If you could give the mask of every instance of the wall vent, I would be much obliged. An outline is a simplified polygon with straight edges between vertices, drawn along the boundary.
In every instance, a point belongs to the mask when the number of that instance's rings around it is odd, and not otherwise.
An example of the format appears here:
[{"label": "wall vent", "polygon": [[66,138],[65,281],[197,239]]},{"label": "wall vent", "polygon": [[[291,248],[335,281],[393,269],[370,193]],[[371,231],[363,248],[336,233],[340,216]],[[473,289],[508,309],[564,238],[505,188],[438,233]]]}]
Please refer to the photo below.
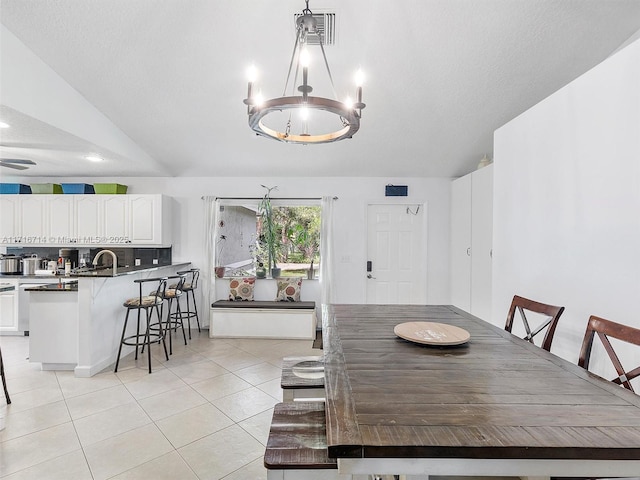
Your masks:
[{"label": "wall vent", "polygon": [[[323,45],[327,46],[335,44],[336,37],[335,24],[336,14],[333,12],[326,12],[324,13],[312,13],[313,17],[317,20],[317,28],[323,40]],[[308,37],[308,44],[313,45],[319,44],[318,38],[314,35]],[[296,21],[303,13],[296,13],[294,16],[294,33],[296,26]]]}]

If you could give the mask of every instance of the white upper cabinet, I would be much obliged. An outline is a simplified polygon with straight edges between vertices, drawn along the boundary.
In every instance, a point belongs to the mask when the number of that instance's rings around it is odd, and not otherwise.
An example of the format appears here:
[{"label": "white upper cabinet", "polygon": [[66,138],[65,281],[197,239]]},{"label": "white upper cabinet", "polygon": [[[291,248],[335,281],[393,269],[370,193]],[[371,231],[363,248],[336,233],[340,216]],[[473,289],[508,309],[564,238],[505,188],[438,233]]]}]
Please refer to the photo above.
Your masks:
[{"label": "white upper cabinet", "polygon": [[171,246],[171,199],[162,195],[0,195],[0,245],[20,245],[29,244],[59,246],[133,245],[140,246]]},{"label": "white upper cabinet", "polygon": [[76,225],[77,243],[81,244],[92,243],[98,238],[104,237],[104,227],[103,202],[100,195],[77,195],[74,197],[76,212]]},{"label": "white upper cabinet", "polygon": [[72,196],[58,195],[51,195],[45,203],[45,214],[47,218],[47,243],[54,243],[58,244],[75,243],[76,237],[76,220],[74,199]]},{"label": "white upper cabinet", "polygon": [[110,244],[126,244],[130,242],[130,231],[129,200],[126,195],[109,195],[104,197],[103,207],[104,229],[104,242]]},{"label": "white upper cabinet", "polygon": [[0,240],[1,244],[5,244],[18,243],[20,235],[20,204],[18,195],[0,195]]},{"label": "white upper cabinet", "polygon": [[27,244],[40,244],[48,242],[48,230],[47,205],[48,195],[26,195],[20,197],[20,235],[21,239],[20,243]]}]

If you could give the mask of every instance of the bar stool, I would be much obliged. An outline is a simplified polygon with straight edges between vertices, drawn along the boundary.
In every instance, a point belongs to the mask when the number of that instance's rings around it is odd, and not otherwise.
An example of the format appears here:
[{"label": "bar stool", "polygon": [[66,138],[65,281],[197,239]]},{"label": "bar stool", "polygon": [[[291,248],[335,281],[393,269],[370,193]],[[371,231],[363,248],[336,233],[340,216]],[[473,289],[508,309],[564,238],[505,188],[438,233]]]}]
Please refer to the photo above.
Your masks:
[{"label": "bar stool", "polygon": [[[184,285],[186,278],[186,274],[180,274],[167,277],[170,280],[178,279],[177,283],[173,284],[164,292],[163,299],[167,301],[167,314],[164,328],[166,333],[169,335],[169,354],[172,354],[172,339],[171,332],[172,330],[177,331],[178,326],[181,327],[184,340],[184,344],[187,345],[186,335],[183,322],[184,314],[181,310],[180,303],[180,298],[183,294]],[[152,325],[152,329],[161,329],[162,325]],[[172,313],[172,306],[175,306],[174,310]]]},{"label": "bar stool", "polygon": [[[139,295],[125,301],[123,305],[127,310],[115,367],[114,372],[118,371],[119,362],[123,345],[135,346],[135,359],[138,360],[138,347],[142,347],[142,353],[144,353],[144,347],[147,346],[149,373],[152,373],[151,360],[151,344],[157,341],[162,341],[166,359],[169,360],[161,322],[162,318],[161,309],[166,290],[167,277],[135,280],[133,281],[139,285]],[[126,333],[129,315],[133,310],[137,310],[137,321],[136,330],[134,335],[125,336]],[[155,310],[160,326],[158,332],[154,334],[151,330],[151,318]],[[143,295],[143,290],[152,282],[156,282],[156,288],[148,295]],[[145,313],[145,319],[144,332],[140,332],[140,319],[142,309]]]},{"label": "bar stool", "polygon": [[[195,296],[195,292],[199,279],[200,269],[194,268],[189,270],[177,272],[178,276],[183,274],[187,275],[187,279],[186,279],[182,290],[185,292],[187,307],[186,311],[183,311],[183,318],[186,318],[188,322],[189,338],[191,340],[191,324],[190,322],[191,318],[195,318],[198,326],[198,331],[201,332],[201,330],[197,308],[197,304]],[[190,307],[190,302],[189,293],[191,293],[191,298],[193,302],[193,311]],[[171,284],[170,288],[174,288],[175,286]]]},{"label": "bar stool", "polygon": [[11,404],[9,393],[7,388],[3,361],[1,347],[0,350],[0,375],[2,379],[2,382],[5,396],[7,404]]}]

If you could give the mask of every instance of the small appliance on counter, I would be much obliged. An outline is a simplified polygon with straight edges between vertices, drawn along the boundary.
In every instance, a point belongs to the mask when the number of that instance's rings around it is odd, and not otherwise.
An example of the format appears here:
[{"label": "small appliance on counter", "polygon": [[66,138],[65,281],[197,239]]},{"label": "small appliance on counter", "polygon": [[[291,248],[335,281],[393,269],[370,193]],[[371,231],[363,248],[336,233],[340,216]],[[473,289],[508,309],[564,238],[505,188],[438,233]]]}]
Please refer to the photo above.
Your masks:
[{"label": "small appliance on counter", "polygon": [[76,269],[79,265],[79,253],[78,249],[73,249],[63,248],[59,250],[59,264],[58,266],[59,270],[65,270],[66,264],[70,262],[70,269]]},{"label": "small appliance on counter", "polygon": [[4,274],[11,275],[21,274],[22,270],[22,260],[20,256],[14,255],[2,255],[0,258],[0,274]]}]

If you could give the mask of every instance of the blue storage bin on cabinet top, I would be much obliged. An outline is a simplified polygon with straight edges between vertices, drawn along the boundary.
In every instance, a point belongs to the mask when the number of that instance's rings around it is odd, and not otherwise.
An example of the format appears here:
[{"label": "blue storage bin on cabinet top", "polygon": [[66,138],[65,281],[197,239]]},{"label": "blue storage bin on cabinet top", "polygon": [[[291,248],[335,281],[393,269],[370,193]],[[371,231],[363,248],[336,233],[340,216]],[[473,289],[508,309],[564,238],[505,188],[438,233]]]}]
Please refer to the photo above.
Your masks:
[{"label": "blue storage bin on cabinet top", "polygon": [[90,184],[78,183],[62,183],[62,189],[64,194],[95,194],[94,186]]},{"label": "blue storage bin on cabinet top", "polygon": [[28,185],[20,184],[16,183],[0,183],[0,194],[32,194],[31,187]]}]

